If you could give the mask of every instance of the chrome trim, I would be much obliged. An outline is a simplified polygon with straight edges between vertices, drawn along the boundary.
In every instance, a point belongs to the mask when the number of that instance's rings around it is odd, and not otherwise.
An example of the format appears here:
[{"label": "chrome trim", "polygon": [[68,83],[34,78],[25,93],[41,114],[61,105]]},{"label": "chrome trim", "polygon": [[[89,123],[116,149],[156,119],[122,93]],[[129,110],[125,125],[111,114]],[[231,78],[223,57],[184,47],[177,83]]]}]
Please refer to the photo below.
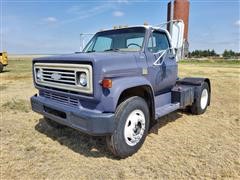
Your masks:
[{"label": "chrome trim", "polygon": [[[34,66],[34,78],[37,85],[41,85],[49,87],[59,88],[60,89],[91,94],[93,93],[93,84],[92,67],[91,65],[81,64],[66,64],[46,63],[35,63]],[[82,85],[77,84],[77,72],[85,72],[87,75],[87,81],[88,83],[86,87],[80,86]],[[42,80],[37,79],[36,74],[36,70],[38,69],[42,71],[42,76],[43,76]],[[61,79],[55,80],[50,76],[55,73],[61,75]]]}]

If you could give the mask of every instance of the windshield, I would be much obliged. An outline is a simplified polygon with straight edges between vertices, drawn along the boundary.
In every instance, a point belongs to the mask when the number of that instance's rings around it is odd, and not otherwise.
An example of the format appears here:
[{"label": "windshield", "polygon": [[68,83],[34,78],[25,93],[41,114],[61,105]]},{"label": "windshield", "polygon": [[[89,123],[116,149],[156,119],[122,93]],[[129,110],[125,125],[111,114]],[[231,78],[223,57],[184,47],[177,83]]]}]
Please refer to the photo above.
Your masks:
[{"label": "windshield", "polygon": [[84,49],[83,52],[98,52],[117,51],[140,51],[142,48],[144,40],[145,34],[145,28],[143,27],[135,27],[133,28],[127,28],[114,30],[99,32],[92,38]]}]

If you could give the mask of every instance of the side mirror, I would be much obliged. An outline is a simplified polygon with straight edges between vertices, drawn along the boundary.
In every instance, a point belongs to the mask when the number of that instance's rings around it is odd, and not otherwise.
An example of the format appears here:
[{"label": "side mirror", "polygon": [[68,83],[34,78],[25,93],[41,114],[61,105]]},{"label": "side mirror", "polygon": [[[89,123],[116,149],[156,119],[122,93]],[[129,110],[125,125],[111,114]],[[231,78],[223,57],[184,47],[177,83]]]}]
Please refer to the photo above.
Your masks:
[{"label": "side mirror", "polygon": [[171,36],[172,40],[172,44],[173,48],[178,49],[182,48],[184,41],[184,23],[181,19],[180,21],[175,21],[173,22]]}]

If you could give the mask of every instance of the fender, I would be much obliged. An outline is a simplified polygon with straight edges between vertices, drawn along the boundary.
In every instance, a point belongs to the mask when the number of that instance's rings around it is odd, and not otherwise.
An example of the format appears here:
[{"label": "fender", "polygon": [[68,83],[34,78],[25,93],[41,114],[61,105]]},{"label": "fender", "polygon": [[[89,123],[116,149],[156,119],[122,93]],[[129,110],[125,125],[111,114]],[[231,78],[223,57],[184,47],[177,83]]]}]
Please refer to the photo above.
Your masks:
[{"label": "fender", "polygon": [[[186,78],[181,79],[177,81],[177,84],[189,85],[197,87],[199,87],[197,86],[201,87],[204,82],[207,82],[209,87],[209,100],[208,105],[210,105],[211,95],[211,86],[210,79],[208,78],[191,77],[190,77],[186,77]],[[200,89],[198,88],[196,88],[196,92],[197,91]]]},{"label": "fender", "polygon": [[115,112],[119,98],[122,92],[127,89],[140,86],[150,86],[152,93],[153,91],[152,87],[149,81],[143,76],[134,76],[132,77],[124,77],[112,79],[112,88],[108,89],[103,89],[103,94],[101,100],[104,106],[104,109],[108,110],[108,112]]}]

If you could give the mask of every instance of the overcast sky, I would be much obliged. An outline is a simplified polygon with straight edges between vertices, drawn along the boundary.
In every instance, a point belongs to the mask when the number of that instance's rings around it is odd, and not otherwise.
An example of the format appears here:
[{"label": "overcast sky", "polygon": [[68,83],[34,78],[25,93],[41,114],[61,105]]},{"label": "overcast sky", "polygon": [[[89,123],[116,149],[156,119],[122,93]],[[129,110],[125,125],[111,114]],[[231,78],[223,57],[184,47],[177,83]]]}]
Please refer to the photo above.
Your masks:
[{"label": "overcast sky", "polygon": [[[23,54],[36,53],[48,54],[71,53],[79,50],[80,44],[79,34],[82,32],[95,32],[101,29],[106,29],[111,28],[115,25],[138,25],[146,22],[155,25],[166,21],[167,0],[131,1],[127,0],[87,1],[68,0],[61,1],[57,0],[53,1],[43,0],[0,0],[1,7],[0,10],[1,15],[0,32],[1,50],[6,50],[10,53],[19,53]],[[240,16],[239,12],[240,4],[240,0],[190,0],[190,13],[189,32],[190,50],[199,49],[215,49],[218,53],[222,53],[226,49],[230,49],[240,52]]]}]

